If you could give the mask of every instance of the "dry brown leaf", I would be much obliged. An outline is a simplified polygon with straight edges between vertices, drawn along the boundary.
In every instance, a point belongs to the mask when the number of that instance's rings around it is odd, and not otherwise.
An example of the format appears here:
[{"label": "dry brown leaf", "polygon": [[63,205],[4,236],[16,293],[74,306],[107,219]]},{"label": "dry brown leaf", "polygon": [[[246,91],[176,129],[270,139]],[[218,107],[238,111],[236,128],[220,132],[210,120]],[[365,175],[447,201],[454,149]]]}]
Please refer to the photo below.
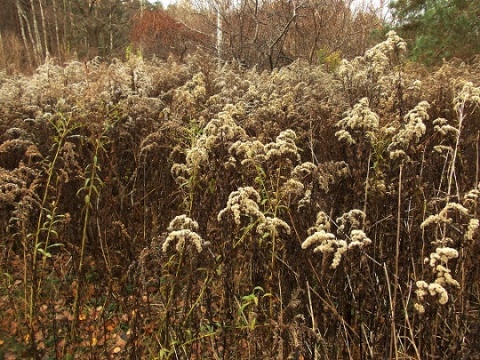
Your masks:
[{"label": "dry brown leaf", "polygon": [[5,354],[3,359],[6,360],[16,360],[17,358],[15,354],[11,353],[7,353]]}]

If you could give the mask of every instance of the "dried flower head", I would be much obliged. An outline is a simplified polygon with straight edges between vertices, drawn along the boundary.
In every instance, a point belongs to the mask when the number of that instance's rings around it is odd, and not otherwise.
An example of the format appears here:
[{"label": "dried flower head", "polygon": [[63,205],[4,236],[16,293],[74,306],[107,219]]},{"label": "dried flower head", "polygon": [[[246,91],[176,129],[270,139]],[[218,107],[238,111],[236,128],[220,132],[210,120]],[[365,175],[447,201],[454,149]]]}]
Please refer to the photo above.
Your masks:
[{"label": "dried flower head", "polygon": [[350,238],[351,242],[348,244],[348,248],[351,249],[355,247],[362,249],[363,248],[371,244],[373,242],[366,235],[363,230],[355,229],[353,229],[350,234]]},{"label": "dried flower head", "polygon": [[177,164],[177,163],[172,165],[171,172],[172,176],[174,177],[175,181],[178,185],[181,185],[187,183],[187,179],[190,175],[191,171],[185,164]]},{"label": "dried flower head", "polygon": [[465,231],[465,236],[464,236],[466,240],[473,240],[474,235],[477,233],[480,223],[479,219],[475,218],[471,218],[473,219],[470,219],[468,225],[466,233]]},{"label": "dried flower head", "polygon": [[204,246],[208,244],[202,238],[196,231],[198,230],[198,223],[184,214],[175,217],[170,223],[168,227],[169,234],[168,235],[162,246],[162,250],[165,254],[168,250],[169,246],[172,242],[176,242],[176,248],[177,252],[183,252],[185,248],[189,249],[192,245],[198,253],[202,252]]},{"label": "dried flower head", "polygon": [[443,305],[447,303],[448,301],[448,293],[446,289],[441,285],[437,283],[431,283],[428,285],[428,289],[431,296],[437,296],[438,298],[439,304]]},{"label": "dried flower head", "polygon": [[386,40],[376,45],[370,49],[366,51],[365,56],[366,59],[370,59],[378,57],[378,53],[382,54],[385,56],[393,54],[398,55],[406,53],[407,45],[406,43],[395,31],[391,30],[386,35]]},{"label": "dried flower head", "polygon": [[183,103],[183,105],[188,107],[194,104],[204,101],[206,96],[206,85],[205,81],[206,79],[204,73],[199,72],[194,74],[191,80],[187,82],[184,86],[180,87],[175,90],[175,99],[178,104]]},{"label": "dried flower head", "polygon": [[265,217],[265,222],[260,223],[257,227],[256,231],[258,234],[267,235],[270,237],[275,237],[275,238],[279,236],[281,231],[285,232],[286,234],[290,234],[291,232],[290,226],[283,220],[276,217]]},{"label": "dried flower head", "polygon": [[425,296],[429,295],[428,294],[428,283],[422,280],[416,282],[416,288],[415,292],[418,300],[422,302],[424,301]]},{"label": "dried flower head", "polygon": [[420,226],[423,229],[428,226],[434,224],[436,225],[444,223],[448,224],[452,222],[453,220],[450,214],[453,210],[462,215],[467,216],[469,215],[469,210],[460,204],[452,202],[448,202],[445,206],[438,214],[431,215],[424,220]]},{"label": "dried flower head", "polygon": [[306,189],[303,197],[299,202],[297,208],[299,210],[301,210],[303,208],[307,208],[310,206],[312,198],[312,190],[313,189],[309,188],[307,189]]},{"label": "dried flower head", "polygon": [[437,297],[439,305],[445,305],[448,301],[448,293],[446,289],[440,284],[435,282],[429,284],[424,281],[416,281],[416,289],[415,291],[418,302],[415,306],[415,309],[420,313],[425,313],[425,308],[422,303],[426,300],[424,299],[429,295],[433,297]]},{"label": "dried flower head", "polygon": [[286,160],[293,164],[300,161],[300,155],[297,147],[295,143],[296,138],[296,134],[292,129],[288,129],[283,131],[277,136],[275,141],[265,145],[265,151],[266,153],[265,158],[267,161],[278,160],[284,161]]},{"label": "dried flower head", "polygon": [[319,230],[310,235],[302,244],[302,249],[306,249],[315,244],[314,252],[319,252],[317,251],[325,252],[327,247],[330,249],[332,244],[335,243],[336,238],[334,234],[326,232],[325,230]]},{"label": "dried flower head", "polygon": [[458,282],[453,278],[451,274],[451,270],[442,265],[438,265],[434,268],[434,273],[435,271],[436,275],[435,283],[437,283],[443,286],[447,286],[447,285],[458,288],[460,286]]},{"label": "dried flower head", "polygon": [[242,166],[254,165],[254,166],[263,162],[265,158],[265,151],[264,144],[256,139],[252,141],[237,141],[233,143],[230,147],[228,151],[236,161],[239,160]]},{"label": "dried flower head", "polygon": [[475,205],[479,198],[480,192],[478,188],[470,190],[468,193],[467,192],[464,196],[464,204],[471,204]]},{"label": "dried flower head", "polygon": [[362,215],[364,213],[358,210],[353,210],[345,214],[340,218],[343,222],[342,227],[348,221],[352,230],[348,239],[339,239],[333,234],[329,232],[330,228],[330,220],[326,212],[320,211],[317,215],[315,226],[307,230],[310,235],[302,244],[302,249],[307,249],[307,248],[315,245],[314,252],[329,253],[334,253],[331,267],[336,268],[340,263],[343,256],[348,250],[356,248],[362,249],[372,243],[363,231],[355,228],[362,223],[359,219]]},{"label": "dried flower head", "polygon": [[171,231],[167,237],[162,247],[162,250],[165,254],[168,250],[169,244],[176,241],[176,249],[178,253],[183,252],[184,248],[186,244],[190,244],[194,246],[198,253],[202,252],[203,248],[202,246],[203,240],[199,234],[190,230],[186,229]]},{"label": "dried flower head", "polygon": [[193,147],[187,150],[186,157],[186,165],[189,170],[197,169],[203,164],[207,164],[209,159],[209,156],[207,151],[204,147],[198,146],[193,146]]},{"label": "dried flower head", "polygon": [[430,107],[429,103],[425,101],[422,101],[404,117],[405,124],[403,128],[399,130],[397,134],[393,136],[392,141],[388,148],[390,152],[390,158],[393,159],[399,158],[408,160],[407,150],[409,149],[411,145],[418,143],[421,138],[426,132],[426,127],[424,122],[430,118],[427,112]]},{"label": "dried flower head", "polygon": [[295,202],[296,202],[303,196],[305,191],[305,187],[303,183],[295,179],[291,178],[284,182],[281,187],[279,195],[282,200],[285,204],[290,205]]},{"label": "dried flower head", "polygon": [[319,211],[316,218],[315,225],[312,227],[308,229],[308,234],[312,234],[318,231],[322,231],[323,230],[327,232],[331,230],[330,229],[331,225],[329,216],[323,211]]},{"label": "dried flower head", "polygon": [[219,212],[217,217],[218,221],[222,221],[222,220],[226,214],[232,214],[235,224],[240,225],[242,216],[253,217],[261,222],[265,222],[265,216],[260,210],[258,204],[261,200],[261,197],[255,189],[251,187],[241,187],[236,191],[232,192],[228,197],[227,206]]},{"label": "dried flower head", "polygon": [[463,106],[467,103],[472,103],[473,105],[480,106],[480,87],[476,87],[470,82],[465,82],[461,90],[457,95],[454,100],[455,106],[455,110],[461,111]]},{"label": "dried flower head", "polygon": [[177,216],[170,222],[168,227],[167,230],[170,231],[178,230],[183,229],[188,229],[193,231],[197,231],[199,227],[197,222],[193,220],[183,213],[182,215]]},{"label": "dried flower head", "polygon": [[356,144],[361,139],[366,138],[373,144],[376,139],[375,133],[379,126],[379,117],[377,114],[370,110],[368,98],[362,98],[358,103],[354,105],[353,109],[347,113],[345,117],[335,125],[341,129],[334,134],[340,140],[346,141],[349,144]]},{"label": "dried flower head", "polygon": [[448,125],[448,120],[444,118],[438,118],[433,121],[434,128],[434,132],[435,131],[438,133],[443,137],[447,137],[451,136],[455,139],[459,134],[459,130],[453,126],[449,124]]},{"label": "dried flower head", "polygon": [[317,173],[318,171],[318,166],[311,162],[303,162],[295,167],[292,172],[292,176],[296,179],[301,181]]},{"label": "dried flower head", "polygon": [[353,209],[346,213],[345,213],[340,217],[336,219],[338,225],[338,230],[339,234],[345,234],[350,228],[350,231],[354,229],[361,229],[364,225],[366,217],[366,214],[362,211],[358,209]]},{"label": "dried flower head", "polygon": [[420,314],[424,314],[426,310],[424,306],[422,304],[416,303],[414,305],[415,312],[416,311]]},{"label": "dried flower head", "polygon": [[[457,250],[449,247],[444,246],[442,247],[437,247],[435,251],[430,254],[429,258],[425,259],[430,266],[435,277],[435,279],[432,283],[428,284],[424,281],[417,281],[416,286],[417,284],[416,295],[419,303],[423,302],[425,297],[429,294],[438,298],[439,305],[445,305],[448,301],[448,293],[445,287],[451,286],[449,287],[459,288],[459,283],[451,276],[451,271],[448,267],[449,260],[457,258],[459,254]],[[423,305],[419,304],[419,309],[425,311]]]}]

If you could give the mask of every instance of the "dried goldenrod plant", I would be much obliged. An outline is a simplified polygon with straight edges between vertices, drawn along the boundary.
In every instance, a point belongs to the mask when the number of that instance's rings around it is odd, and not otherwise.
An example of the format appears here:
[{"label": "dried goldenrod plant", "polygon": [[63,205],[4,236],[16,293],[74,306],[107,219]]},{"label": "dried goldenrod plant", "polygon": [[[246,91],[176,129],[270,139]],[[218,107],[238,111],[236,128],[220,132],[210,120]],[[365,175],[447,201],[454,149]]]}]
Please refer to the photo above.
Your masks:
[{"label": "dried goldenrod plant", "polygon": [[464,64],[452,60],[432,69],[407,60],[407,43],[391,31],[382,42],[354,59],[345,59],[328,69],[298,60],[282,68],[262,72],[202,55],[186,56],[183,62],[151,60],[129,53],[127,61],[100,58],[57,65],[52,58],[30,75],[2,75],[0,82],[0,288],[0,308],[5,324],[12,324],[10,333],[0,332],[2,351],[35,358],[74,358],[139,357],[195,359],[248,358],[253,359],[474,358],[480,351],[477,339],[480,326],[479,246],[480,102],[478,58]]}]

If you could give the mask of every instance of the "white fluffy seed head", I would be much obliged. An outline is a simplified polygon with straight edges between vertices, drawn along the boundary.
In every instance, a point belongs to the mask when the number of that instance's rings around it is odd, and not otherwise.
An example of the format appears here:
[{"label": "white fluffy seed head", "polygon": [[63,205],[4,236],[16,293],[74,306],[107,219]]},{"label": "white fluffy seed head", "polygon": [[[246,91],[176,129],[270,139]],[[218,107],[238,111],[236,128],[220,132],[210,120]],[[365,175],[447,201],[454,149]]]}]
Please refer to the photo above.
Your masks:
[{"label": "white fluffy seed head", "polygon": [[171,243],[176,242],[176,250],[180,253],[184,251],[185,246],[191,245],[195,248],[198,253],[202,253],[204,242],[200,235],[188,229],[183,229],[181,230],[176,230],[170,232],[162,246],[162,252],[166,253]]},{"label": "white fluffy seed head", "polygon": [[178,253],[183,252],[186,247],[192,246],[198,253],[202,252],[203,248],[206,243],[196,231],[199,229],[198,223],[183,213],[182,215],[176,216],[170,223],[167,229],[169,233],[162,246],[162,251],[166,253],[171,243],[176,242],[176,249]]},{"label": "white fluffy seed head", "polygon": [[218,221],[222,221],[225,214],[230,213],[233,217],[235,224],[240,225],[242,216],[251,216],[256,218],[261,223],[265,223],[265,216],[260,210],[258,204],[261,200],[261,198],[257,191],[252,187],[241,187],[236,191],[232,192],[229,196],[226,207],[219,212],[217,218]]}]

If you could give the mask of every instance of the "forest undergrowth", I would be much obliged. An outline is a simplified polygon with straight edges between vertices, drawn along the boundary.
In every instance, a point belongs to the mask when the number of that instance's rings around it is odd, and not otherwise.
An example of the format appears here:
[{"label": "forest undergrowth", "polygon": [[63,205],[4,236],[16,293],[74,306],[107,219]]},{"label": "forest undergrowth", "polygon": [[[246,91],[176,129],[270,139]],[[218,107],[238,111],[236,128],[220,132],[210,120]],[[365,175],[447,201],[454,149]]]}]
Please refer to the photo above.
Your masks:
[{"label": "forest undergrowth", "polygon": [[17,75],[0,77],[0,358],[69,359],[125,358],[140,359],[474,359],[480,351],[480,283],[478,218],[480,157],[480,63],[446,62],[435,70],[406,60],[406,43],[391,31],[384,41],[353,60],[311,67],[300,61],[272,72],[261,72],[233,63],[219,65],[215,59],[198,55],[189,57],[184,64],[148,62],[135,55],[125,62],[71,62],[61,67],[49,60],[30,76]]}]

